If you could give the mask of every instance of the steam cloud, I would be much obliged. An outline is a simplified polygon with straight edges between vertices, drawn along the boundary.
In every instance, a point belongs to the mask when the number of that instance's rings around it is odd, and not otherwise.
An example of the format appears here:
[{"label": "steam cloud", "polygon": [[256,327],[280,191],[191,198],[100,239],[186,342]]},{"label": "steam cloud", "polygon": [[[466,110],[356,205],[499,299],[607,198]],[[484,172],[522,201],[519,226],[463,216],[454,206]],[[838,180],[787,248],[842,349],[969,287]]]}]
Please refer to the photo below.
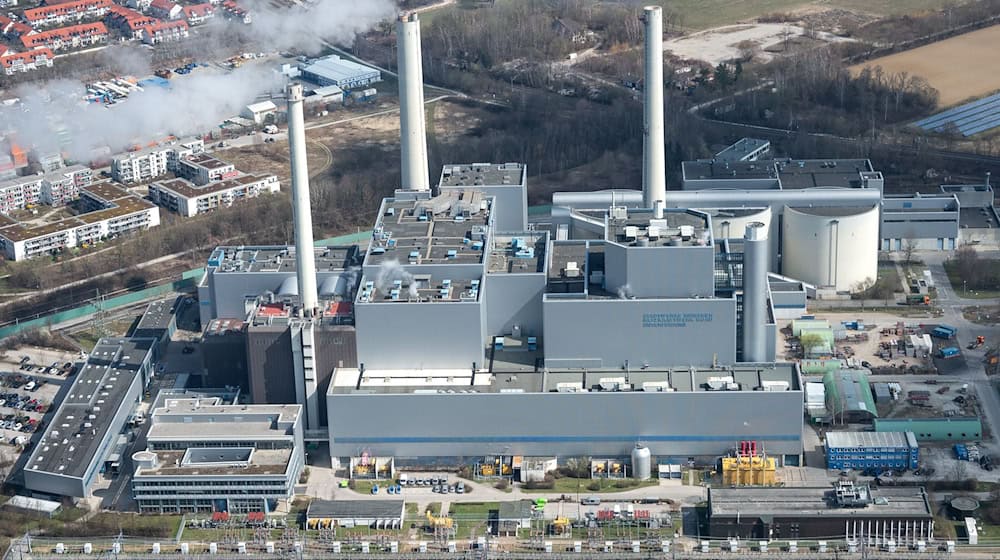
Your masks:
[{"label": "steam cloud", "polygon": [[375,280],[375,284],[378,291],[386,293],[392,288],[395,281],[399,280],[403,288],[407,288],[410,299],[416,299],[419,295],[416,283],[410,273],[402,267],[398,261],[393,259],[385,261],[380,265]]},{"label": "steam cloud", "polygon": [[[68,80],[55,80],[39,85],[25,85],[14,90],[22,105],[0,107],[0,134],[13,132],[22,147],[35,147],[44,152],[62,150],[75,160],[87,162],[106,146],[116,152],[170,135],[181,136],[209,132],[226,118],[238,115],[242,107],[255,101],[262,93],[281,90],[285,78],[276,72],[273,64],[248,65],[223,75],[200,71],[171,82],[171,90],[153,87],[131,93],[128,99],[110,107],[83,101],[86,91],[82,84]],[[321,0],[311,5],[281,10],[265,2],[246,3],[255,21],[247,27],[236,23],[209,25],[196,30],[220,44],[231,41],[234,33],[251,40],[255,47],[270,51],[292,49],[315,53],[326,39],[332,42],[344,41],[393,14],[395,7],[390,0]],[[142,49],[117,46],[102,50],[102,55],[121,74],[149,74],[148,57]],[[70,57],[62,64],[73,64]]]}]

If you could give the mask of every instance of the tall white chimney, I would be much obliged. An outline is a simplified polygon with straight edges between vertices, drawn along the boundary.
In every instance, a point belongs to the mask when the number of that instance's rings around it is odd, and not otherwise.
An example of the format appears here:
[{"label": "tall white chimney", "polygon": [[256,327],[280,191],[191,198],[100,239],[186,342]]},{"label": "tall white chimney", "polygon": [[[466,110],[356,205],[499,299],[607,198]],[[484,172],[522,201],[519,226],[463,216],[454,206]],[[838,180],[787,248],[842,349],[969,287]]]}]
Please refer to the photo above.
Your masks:
[{"label": "tall white chimney", "polygon": [[644,204],[646,208],[653,208],[656,200],[666,201],[666,184],[664,154],[663,77],[662,9],[658,6],[646,6],[644,10],[643,20],[645,29],[644,58],[644,106],[643,185]]},{"label": "tall white chimney", "polygon": [[766,334],[763,328],[767,322],[767,290],[768,258],[769,252],[766,226],[760,222],[747,223],[743,242],[744,248],[742,273],[743,287],[742,324],[743,362],[767,362]]},{"label": "tall white chimney", "polygon": [[310,316],[318,306],[315,260],[312,226],[308,168],[306,150],[305,127],[303,112],[303,87],[299,84],[290,84],[287,90],[288,133],[291,161],[292,199],[298,290],[304,312]]},{"label": "tall white chimney", "polygon": [[401,144],[402,168],[401,188],[413,190],[430,190],[425,124],[421,46],[420,41],[420,26],[417,13],[400,15],[397,25],[398,80],[400,103]]}]

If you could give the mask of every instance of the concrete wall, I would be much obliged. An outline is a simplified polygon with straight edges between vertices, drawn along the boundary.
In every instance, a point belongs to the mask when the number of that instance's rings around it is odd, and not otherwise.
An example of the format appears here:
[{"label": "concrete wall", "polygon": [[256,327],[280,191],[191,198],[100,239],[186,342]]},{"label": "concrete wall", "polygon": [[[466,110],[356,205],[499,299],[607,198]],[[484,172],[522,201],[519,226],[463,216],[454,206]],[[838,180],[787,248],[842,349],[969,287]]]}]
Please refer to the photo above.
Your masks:
[{"label": "concrete wall", "polygon": [[[353,368],[358,367],[358,363],[355,328],[350,326],[335,326],[326,325],[316,328],[315,336],[317,392],[319,403],[319,414],[321,425],[325,425],[327,417],[325,395],[328,389],[334,369],[339,368]],[[301,434],[301,425],[297,433]],[[302,421],[302,414],[298,420]]]},{"label": "concrete wall", "polygon": [[772,455],[799,455],[802,450],[802,392],[731,391],[727,392],[656,393],[630,392],[624,393],[426,394],[329,394],[331,453],[335,458],[356,455],[364,448],[379,456],[410,457],[471,457],[497,453],[531,456],[627,455],[638,440],[649,446],[653,455],[679,457],[720,455],[741,440],[756,440]]},{"label": "concrete wall", "polygon": [[485,344],[489,343],[490,337],[510,333],[514,324],[520,325],[523,336],[541,336],[543,330],[542,307],[542,297],[545,291],[546,281],[544,273],[521,274],[502,274],[488,274],[483,291],[486,303],[487,323]]},{"label": "concrete wall", "polygon": [[[495,197],[492,221],[496,232],[510,232],[523,231],[527,229],[527,206],[526,187],[522,185],[480,185],[473,188],[482,192],[487,196]],[[439,189],[443,193],[449,191],[461,191],[470,190],[468,186],[456,187],[450,187],[446,186]]]},{"label": "concrete wall", "polygon": [[293,363],[290,331],[287,325],[249,327],[247,333],[247,360],[249,372],[250,397],[254,403],[297,403],[296,395],[295,372]]},{"label": "concrete wall", "polygon": [[614,293],[621,288],[628,294],[637,297],[687,298],[692,296],[709,297],[714,296],[714,247],[707,246],[657,247],[627,247],[614,243],[607,243],[605,250],[605,282],[607,290]]},{"label": "concrete wall", "polygon": [[414,369],[429,368],[464,369],[483,366],[486,320],[482,300],[473,302],[418,302],[356,303],[355,311],[358,363],[369,369]]},{"label": "concrete wall", "polygon": [[667,299],[611,299],[593,300],[546,298],[544,302],[544,337],[545,363],[549,367],[623,367],[627,359],[631,367],[692,365],[707,366],[716,361],[721,364],[730,364],[736,361],[736,299],[671,300]]}]

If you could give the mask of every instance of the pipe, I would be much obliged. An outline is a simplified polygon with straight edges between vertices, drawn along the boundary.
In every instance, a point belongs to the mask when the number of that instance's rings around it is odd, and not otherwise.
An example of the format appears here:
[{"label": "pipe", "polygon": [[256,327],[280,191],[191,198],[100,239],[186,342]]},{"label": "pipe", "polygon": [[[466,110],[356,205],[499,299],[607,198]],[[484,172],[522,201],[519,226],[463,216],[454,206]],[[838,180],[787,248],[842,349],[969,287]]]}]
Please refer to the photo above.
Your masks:
[{"label": "pipe", "polygon": [[747,224],[744,237],[742,326],[743,361],[756,363],[770,361],[767,355],[766,334],[764,327],[767,322],[767,282],[769,245],[767,239],[767,227],[760,221]]},{"label": "pipe", "polygon": [[[665,206],[672,208],[712,209],[758,208],[787,205],[795,207],[871,206],[880,203],[881,195],[879,189],[829,188],[818,187],[798,190],[765,190],[719,189],[691,191],[671,191],[666,195]],[[563,206],[578,209],[607,209],[614,199],[615,204],[632,207],[637,207],[644,202],[642,193],[630,190],[603,190],[586,192],[557,192],[553,194],[553,206]]]},{"label": "pipe", "polygon": [[664,154],[663,75],[662,10],[659,6],[648,6],[644,8],[643,21],[645,25],[644,60],[644,121],[643,154],[643,182],[642,186],[645,208],[652,208],[657,200],[666,200],[666,184]]},{"label": "pipe", "polygon": [[311,212],[304,118],[303,113],[303,87],[299,84],[290,84],[287,90],[288,133],[291,161],[292,197],[294,232],[298,288],[302,308],[309,317],[318,306],[317,286]]},{"label": "pipe", "polygon": [[398,80],[400,109],[401,164],[402,168],[401,187],[405,190],[430,191],[425,123],[421,48],[420,41],[420,26],[417,13],[400,15],[397,25]]}]

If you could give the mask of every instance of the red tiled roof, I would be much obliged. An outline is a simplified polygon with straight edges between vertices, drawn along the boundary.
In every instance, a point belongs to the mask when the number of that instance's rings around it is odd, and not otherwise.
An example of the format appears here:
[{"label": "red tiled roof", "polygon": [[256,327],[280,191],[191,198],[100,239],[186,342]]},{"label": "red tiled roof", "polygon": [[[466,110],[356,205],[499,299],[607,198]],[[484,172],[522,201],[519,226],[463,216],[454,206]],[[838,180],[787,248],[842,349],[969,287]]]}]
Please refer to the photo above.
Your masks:
[{"label": "red tiled roof", "polygon": [[168,12],[173,9],[176,4],[170,0],[151,0],[150,8],[161,10]]},{"label": "red tiled roof", "polygon": [[34,62],[36,58],[44,56],[46,58],[50,60],[54,58],[54,54],[49,48],[43,48],[0,57],[0,66],[7,68],[11,67],[17,60],[21,60],[27,63]]},{"label": "red tiled roof", "polygon": [[180,29],[187,30],[189,26],[185,20],[178,20],[174,21],[160,21],[143,27],[143,32],[153,35],[159,32],[169,32],[175,29]]},{"label": "red tiled roof", "polygon": [[92,9],[110,8],[112,4],[111,0],[75,0],[73,1],[24,10],[24,16],[27,21],[36,21],[47,17],[52,14],[71,14]]},{"label": "red tiled roof", "polygon": [[75,36],[89,37],[94,35],[107,34],[108,32],[106,27],[103,23],[98,22],[75,25],[64,27],[38,33],[34,35],[22,37],[21,41],[26,48],[34,48],[38,46],[46,46],[55,39],[60,39],[65,40]]},{"label": "red tiled roof", "polygon": [[214,11],[214,7],[208,3],[203,3],[184,7],[183,9],[184,13],[187,18],[191,18],[193,16],[206,16],[212,14]]},{"label": "red tiled roof", "polygon": [[140,30],[143,28],[153,25],[158,21],[154,18],[140,15],[140,17],[128,19],[125,24],[128,29],[133,32]]}]

